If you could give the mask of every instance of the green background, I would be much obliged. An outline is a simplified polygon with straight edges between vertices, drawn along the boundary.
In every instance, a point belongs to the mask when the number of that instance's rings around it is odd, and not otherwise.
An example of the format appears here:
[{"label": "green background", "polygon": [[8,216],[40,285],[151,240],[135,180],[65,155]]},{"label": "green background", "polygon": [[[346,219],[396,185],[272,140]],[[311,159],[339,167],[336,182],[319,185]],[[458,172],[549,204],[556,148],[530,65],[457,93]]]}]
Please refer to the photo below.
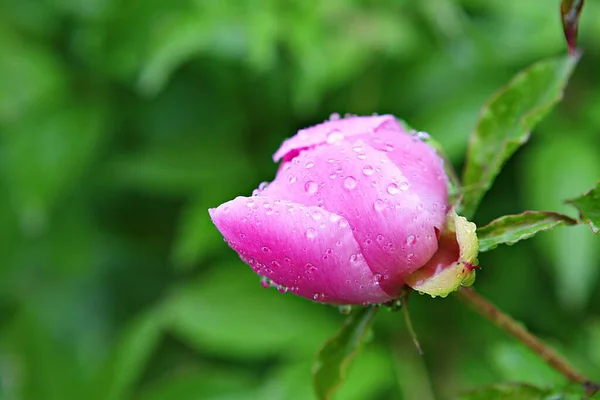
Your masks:
[{"label": "green background", "polygon": [[[565,53],[558,0],[326,0],[0,0],[0,399],[140,399],[313,399],[310,368],[321,343],[336,331],[343,318],[336,309],[260,287],[259,280],[226,245],[208,218],[207,209],[239,195],[248,195],[262,181],[272,180],[277,167],[270,158],[281,142],[298,129],[324,120],[332,113],[392,113],[441,142],[457,168],[463,164],[467,139],[484,101],[519,70],[539,59]],[[433,299],[416,296],[410,307],[425,355],[418,357],[399,313],[380,313],[372,339],[356,359],[338,399],[446,399],[478,386],[501,381],[523,381],[547,387],[564,385],[564,380],[520,346],[453,299]],[[483,254],[476,284],[479,291],[569,356],[573,363],[600,380],[600,239],[583,225],[541,234],[529,241]],[[546,209],[577,215],[562,202],[591,188],[600,173],[600,2],[588,1],[582,15],[580,41],[584,54],[561,104],[535,131],[529,144],[510,161],[478,211],[475,222],[481,225],[501,215],[529,209]]]}]

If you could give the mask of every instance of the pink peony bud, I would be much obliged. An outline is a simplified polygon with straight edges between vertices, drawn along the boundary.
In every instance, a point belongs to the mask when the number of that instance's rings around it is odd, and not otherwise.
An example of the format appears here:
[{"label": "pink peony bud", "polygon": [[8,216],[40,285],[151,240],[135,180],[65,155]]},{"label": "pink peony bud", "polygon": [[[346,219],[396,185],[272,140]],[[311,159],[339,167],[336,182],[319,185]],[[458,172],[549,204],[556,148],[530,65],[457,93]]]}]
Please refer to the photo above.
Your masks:
[{"label": "pink peony bud", "polygon": [[337,118],[303,130],[284,142],[274,156],[275,161],[284,160],[273,182],[250,197],[239,197],[209,210],[212,220],[229,244],[256,273],[264,277],[266,283],[320,302],[334,304],[369,304],[386,302],[398,297],[405,283],[424,293],[443,296],[468,280],[472,281],[472,269],[476,262],[477,248],[473,225],[449,210],[447,202],[447,180],[442,161],[433,149],[414,135],[408,134],[393,116],[385,116]]}]

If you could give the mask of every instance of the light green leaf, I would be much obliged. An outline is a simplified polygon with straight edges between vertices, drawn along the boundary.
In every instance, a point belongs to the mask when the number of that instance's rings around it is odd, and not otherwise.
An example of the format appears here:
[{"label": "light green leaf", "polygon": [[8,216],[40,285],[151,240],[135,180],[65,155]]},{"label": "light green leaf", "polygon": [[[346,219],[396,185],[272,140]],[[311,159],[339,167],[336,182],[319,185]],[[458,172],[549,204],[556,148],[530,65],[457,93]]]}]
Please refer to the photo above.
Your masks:
[{"label": "light green leaf", "polygon": [[157,346],[164,331],[164,321],[160,313],[151,312],[135,319],[126,327],[92,385],[88,398],[96,400],[115,400],[129,398],[145,369],[150,357]]},{"label": "light green leaf", "polygon": [[323,340],[335,330],[336,322],[330,313],[338,313],[334,309],[317,305],[289,293],[283,294],[272,288],[266,289],[261,286],[259,277],[252,272],[250,268],[239,262],[215,264],[212,271],[204,275],[199,279],[175,290],[163,306],[162,312],[169,321],[169,328],[173,334],[200,351],[218,355],[224,355],[237,359],[260,359],[274,356],[293,357],[313,352]]},{"label": "light green leaf", "polygon": [[145,387],[135,399],[140,400],[199,400],[220,399],[251,400],[257,398],[254,381],[244,370],[223,370],[212,367],[205,368],[187,368],[183,370],[179,370]]},{"label": "light green leaf", "polygon": [[[563,201],[578,193],[583,193],[600,175],[600,158],[595,147],[596,141],[588,139],[576,131],[567,135],[547,137],[542,135],[536,146],[531,148],[522,158],[523,167],[520,179],[524,207],[532,209],[553,210],[567,215],[576,216],[575,209]],[[563,229],[555,229],[533,239],[539,253],[543,255],[554,282],[555,289],[562,305],[572,311],[583,308],[593,291],[600,265],[600,252],[598,252],[598,237],[590,233],[589,227],[584,224]]]},{"label": "light green leaf", "polygon": [[578,61],[576,57],[565,56],[536,63],[515,76],[508,85],[495,94],[483,108],[479,121],[470,137],[467,159],[463,177],[463,183],[465,190],[460,214],[470,219],[474,214],[481,200],[492,184],[504,164],[518,148],[527,142],[531,131],[540,120],[561,100],[565,86]]},{"label": "light green leaf", "polygon": [[[544,400],[550,400],[549,391],[524,383],[498,383],[473,390],[460,396],[459,400]],[[552,400],[565,400],[565,398],[559,395],[558,397],[552,397]]]},{"label": "light green leaf", "polygon": [[519,382],[542,386],[555,385],[563,385],[568,382],[565,377],[551,367],[541,358],[523,345],[511,342],[502,342],[495,345],[490,346],[490,363],[500,374],[504,380]]},{"label": "light green leaf", "polygon": [[581,218],[589,222],[590,226],[595,233],[600,233],[600,182],[599,180],[595,187],[583,195],[574,199],[568,200],[567,203],[571,204],[579,210]]},{"label": "light green leaf", "polygon": [[527,211],[521,214],[504,216],[497,219],[484,226],[477,229],[477,235],[479,239],[479,251],[483,252],[491,250],[495,248],[500,244],[504,244],[511,245],[534,236],[539,232],[550,230],[558,226],[565,225],[573,225],[579,222],[569,217],[555,212],[535,211]]},{"label": "light green leaf", "polygon": [[326,342],[319,352],[313,371],[313,378],[315,390],[318,398],[322,400],[327,399],[331,399],[333,394],[342,384],[346,377],[346,372],[350,362],[355,355],[363,341],[365,336],[369,330],[374,316],[378,309],[374,307],[363,308],[348,316],[340,331]]},{"label": "light green leaf", "polygon": [[4,157],[0,161],[0,173],[4,175],[11,199],[16,207],[22,226],[27,233],[37,233],[44,229],[49,213],[68,191],[74,189],[75,182],[80,179],[101,147],[99,146],[104,130],[104,111],[102,105],[93,104],[89,105],[71,105],[62,109],[44,113],[43,115],[35,114],[6,130],[5,135],[0,137],[4,146]]}]

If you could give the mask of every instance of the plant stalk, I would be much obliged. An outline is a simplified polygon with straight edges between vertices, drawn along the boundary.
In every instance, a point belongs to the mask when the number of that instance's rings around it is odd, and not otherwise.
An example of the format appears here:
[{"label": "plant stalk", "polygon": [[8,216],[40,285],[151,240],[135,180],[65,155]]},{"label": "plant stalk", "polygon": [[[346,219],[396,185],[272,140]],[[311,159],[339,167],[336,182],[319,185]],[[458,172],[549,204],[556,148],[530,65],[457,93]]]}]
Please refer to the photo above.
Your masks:
[{"label": "plant stalk", "polygon": [[506,332],[540,356],[546,363],[557,371],[570,381],[583,385],[587,395],[591,397],[600,390],[600,385],[594,382],[582,373],[571,366],[567,360],[550,347],[528,331],[524,326],[516,321],[511,317],[500,310],[494,305],[477,293],[473,288],[467,287],[462,287],[456,292],[459,299],[468,305],[475,311],[491,322],[499,328]]}]

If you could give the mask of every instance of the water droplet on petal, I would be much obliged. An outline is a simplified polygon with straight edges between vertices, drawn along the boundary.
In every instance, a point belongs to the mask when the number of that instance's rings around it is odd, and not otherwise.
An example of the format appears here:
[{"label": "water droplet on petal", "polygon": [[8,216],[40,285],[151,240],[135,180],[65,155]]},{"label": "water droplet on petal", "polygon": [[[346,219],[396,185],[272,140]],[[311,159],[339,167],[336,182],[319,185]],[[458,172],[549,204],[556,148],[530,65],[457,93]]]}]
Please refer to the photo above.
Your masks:
[{"label": "water droplet on petal", "polygon": [[276,260],[274,260],[271,262],[271,266],[274,268],[278,268],[280,267],[280,263]]},{"label": "water droplet on petal", "polygon": [[363,149],[362,146],[358,145],[357,145],[353,147],[353,151],[357,153],[360,153],[362,150]]},{"label": "water droplet on petal", "polygon": [[265,214],[268,215],[272,215],[273,213],[273,209],[270,207],[266,207],[265,210]]},{"label": "water droplet on petal", "polygon": [[271,283],[269,279],[265,277],[261,277],[260,283],[263,288],[269,288],[271,285]]},{"label": "water droplet on petal", "polygon": [[386,152],[390,152],[394,150],[394,146],[392,144],[388,143],[386,143],[384,147],[384,149]]},{"label": "water droplet on petal", "polygon": [[378,273],[377,273],[373,275],[373,284],[376,285],[380,285],[380,284],[382,280],[382,275]]},{"label": "water droplet on petal", "polygon": [[320,220],[322,218],[322,214],[320,212],[316,211],[312,213],[312,219],[316,221]]},{"label": "water droplet on petal", "polygon": [[344,135],[338,130],[331,130],[327,135],[326,140],[328,144],[332,144],[336,142],[340,141],[344,139]]},{"label": "water droplet on petal", "polygon": [[322,293],[316,293],[313,295],[313,299],[316,301],[323,301],[325,297],[326,296]]},{"label": "water droplet on petal", "polygon": [[297,179],[296,176],[292,175],[288,178],[288,182],[291,184],[295,183]]},{"label": "water droplet on petal", "polygon": [[415,244],[416,242],[417,241],[415,236],[413,235],[408,235],[406,239],[406,244],[407,246],[411,246]]},{"label": "water droplet on petal", "polygon": [[270,252],[270,248],[265,246],[264,245],[261,249],[261,250],[263,253],[267,253]]},{"label": "water droplet on petal", "polygon": [[347,189],[351,190],[357,187],[357,180],[353,177],[352,176],[348,176],[344,181],[344,185]]},{"label": "water droplet on petal", "polygon": [[387,191],[390,195],[394,195],[398,193],[399,193],[400,189],[397,187],[399,186],[394,183],[392,183],[387,186]]},{"label": "water droplet on petal", "polygon": [[313,228],[308,228],[306,232],[306,238],[309,239],[314,239],[317,235],[317,231]]},{"label": "water droplet on petal", "polygon": [[312,181],[309,181],[305,183],[304,188],[306,193],[310,195],[315,195],[318,190],[318,185],[316,182]]},{"label": "water droplet on petal", "polygon": [[314,162],[310,161],[305,164],[305,168],[309,169],[313,167],[314,167],[315,163],[314,165]]},{"label": "water droplet on petal", "polygon": [[341,119],[341,117],[339,113],[331,113],[329,117],[329,121],[333,121]]},{"label": "water droplet on petal", "polygon": [[399,184],[399,189],[402,191],[404,191],[408,189],[409,187],[409,183],[405,181],[404,181]]},{"label": "water droplet on petal", "polygon": [[366,154],[362,153],[361,153],[357,155],[357,157],[359,160],[363,160],[366,159]]},{"label": "water droplet on petal", "polygon": [[385,209],[386,206],[383,200],[379,199],[376,199],[373,206],[375,210],[375,211],[379,212]]},{"label": "water droplet on petal", "polygon": [[246,205],[251,208],[254,207],[255,203],[255,200],[251,198],[250,197],[247,201]]},{"label": "water droplet on petal", "polygon": [[345,228],[349,226],[347,225],[349,225],[347,220],[342,218],[342,219],[339,220],[338,225],[341,228]]},{"label": "water droplet on petal", "polygon": [[350,255],[349,260],[350,262],[354,263],[358,262],[359,258],[359,256],[358,255],[353,253],[353,254]]},{"label": "water droplet on petal", "polygon": [[329,219],[329,221],[333,223],[337,222],[342,218],[337,214],[330,214]]},{"label": "water droplet on petal", "polygon": [[374,170],[372,166],[368,165],[367,165],[363,167],[362,171],[364,175],[369,176],[373,174]]}]

